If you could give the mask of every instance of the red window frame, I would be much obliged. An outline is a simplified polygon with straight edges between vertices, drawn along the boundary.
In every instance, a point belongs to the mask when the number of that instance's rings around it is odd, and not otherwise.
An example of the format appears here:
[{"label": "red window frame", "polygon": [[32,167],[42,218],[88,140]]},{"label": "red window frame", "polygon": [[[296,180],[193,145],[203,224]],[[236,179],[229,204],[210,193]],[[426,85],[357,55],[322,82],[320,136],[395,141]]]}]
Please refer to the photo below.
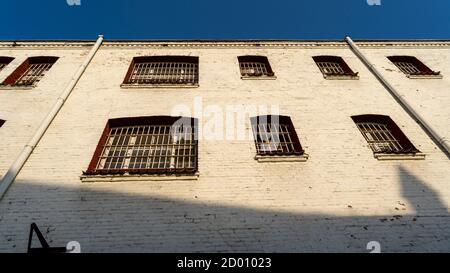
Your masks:
[{"label": "red window frame", "polygon": [[[143,56],[133,57],[126,74],[123,83],[128,85],[132,84],[137,85],[148,84],[152,85],[165,84],[177,85],[178,84],[192,84],[196,85],[199,81],[199,57],[193,56],[184,56],[168,55],[163,56]],[[141,63],[178,63],[184,63],[194,65],[195,70],[193,75],[188,80],[184,81],[177,80],[176,75],[174,77],[171,81],[167,81],[167,82],[155,80],[154,82],[146,83],[136,83],[132,81],[133,72],[136,64],[140,64]],[[166,69],[166,70],[170,72],[170,69]],[[176,71],[175,69],[171,71]]]},{"label": "red window frame", "polygon": [[400,154],[421,153],[412,143],[408,138],[397,125],[389,116],[383,115],[365,114],[367,115],[359,115],[351,117],[357,126],[364,138],[368,141],[362,130],[360,129],[359,124],[370,123],[380,124],[385,125],[392,135],[397,142],[401,145],[402,149],[397,151],[387,150],[389,151],[376,151],[371,145],[371,148],[374,153],[389,154]]},{"label": "red window frame", "polygon": [[[11,86],[17,85],[17,83],[27,71],[30,66],[34,64],[51,64],[49,70],[59,58],[60,57],[48,56],[37,56],[35,57],[30,57],[28,58],[19,66],[3,81],[2,85],[13,85]],[[34,86],[32,85],[34,85],[41,80],[41,77],[36,77],[36,79],[31,83],[26,85]]]},{"label": "red window frame", "polygon": [[[438,72],[432,70],[421,61],[417,58],[413,56],[389,56],[388,59],[401,70],[404,74],[408,75],[417,76],[437,75],[441,75],[440,74],[439,70]],[[409,63],[415,67],[418,71],[418,72],[411,73],[406,71],[405,69],[398,65],[398,63]]]},{"label": "red window frame", "polygon": [[4,68],[15,59],[12,57],[0,56],[0,71]]},{"label": "red window frame", "polygon": [[[241,76],[246,77],[258,77],[265,76],[272,77],[275,75],[272,69],[268,59],[266,56],[252,55],[246,55],[244,56],[238,56],[238,59]],[[255,71],[254,73],[248,73],[244,71],[250,66],[253,67]],[[263,66],[260,65],[263,64]]]},{"label": "red window frame", "polygon": [[[354,77],[358,76],[358,72],[354,72],[348,65],[342,57],[336,56],[323,55],[319,56],[314,56],[312,57],[316,64],[317,65],[324,76],[354,76]],[[320,63],[335,63],[339,64],[340,68],[342,69],[343,73],[327,73],[325,72],[323,67],[321,67]]]},{"label": "red window frame", "polygon": [[[82,172],[87,175],[96,175],[101,174],[105,175],[110,174],[123,174],[127,173],[132,174],[153,174],[176,173],[186,173],[184,174],[195,173],[198,169],[198,119],[194,118],[177,116],[179,117],[167,116],[150,116],[146,117],[133,117],[109,119],[100,138],[90,163],[86,172]],[[118,127],[138,126],[149,125],[155,126],[162,125],[172,125],[181,123],[189,126],[194,129],[193,133],[194,137],[192,144],[194,157],[193,167],[189,168],[176,168],[170,169],[166,168],[140,169],[96,169],[98,164],[111,129]]]},{"label": "red window frame", "polygon": [[[298,137],[291,119],[289,116],[273,115],[261,115],[250,118],[257,155],[265,155],[269,156],[274,155],[303,155],[304,151]],[[272,139],[273,137],[275,140],[275,146],[279,140],[279,145],[281,146],[281,150],[273,150],[261,149],[261,145],[271,145]],[[265,128],[261,130],[260,125],[264,126],[270,124],[272,128],[279,128],[275,131],[281,133],[274,137],[273,131],[267,132],[266,133]],[[280,125],[286,129],[284,130],[280,130]],[[266,135],[261,137],[262,134]]]}]

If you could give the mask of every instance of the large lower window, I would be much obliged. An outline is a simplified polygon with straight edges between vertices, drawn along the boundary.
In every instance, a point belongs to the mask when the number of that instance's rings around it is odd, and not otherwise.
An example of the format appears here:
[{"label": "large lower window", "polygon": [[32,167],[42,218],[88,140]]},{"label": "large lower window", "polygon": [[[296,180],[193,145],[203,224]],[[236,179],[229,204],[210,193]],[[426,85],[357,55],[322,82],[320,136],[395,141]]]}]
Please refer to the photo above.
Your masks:
[{"label": "large lower window", "polygon": [[374,153],[396,153],[400,154],[405,153],[417,153],[419,152],[403,133],[390,117],[381,115],[363,115],[352,117],[360,131],[370,146]]},{"label": "large lower window", "polygon": [[194,85],[198,84],[199,71],[198,66],[198,57],[184,56],[151,56],[147,57],[134,57],[123,84],[134,85],[168,85],[189,84]]},{"label": "large lower window", "polygon": [[304,152],[301,146],[290,117],[273,115],[269,115],[265,116],[259,116],[251,118],[252,127],[255,141],[256,149],[258,155],[302,155]]},{"label": "large lower window", "polygon": [[26,86],[33,86],[37,84],[44,76],[50,69],[56,61],[57,61],[58,57],[30,57],[25,61],[9,76],[5,80],[1,85]]},{"label": "large lower window", "polygon": [[196,119],[177,117],[158,116],[154,117],[126,118],[109,120],[90,165],[87,174],[143,173],[150,173],[195,172],[197,169],[197,156]]}]

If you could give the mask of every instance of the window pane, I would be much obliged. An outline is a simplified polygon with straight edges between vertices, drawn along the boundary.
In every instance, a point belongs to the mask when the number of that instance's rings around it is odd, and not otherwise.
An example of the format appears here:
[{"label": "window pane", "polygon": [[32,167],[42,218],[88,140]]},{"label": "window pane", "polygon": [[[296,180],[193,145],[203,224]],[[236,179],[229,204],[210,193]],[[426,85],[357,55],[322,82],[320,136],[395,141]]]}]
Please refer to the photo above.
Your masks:
[{"label": "window pane", "polygon": [[128,83],[135,84],[194,84],[198,83],[198,63],[178,62],[145,62],[141,63],[135,63]]},{"label": "window pane", "polygon": [[141,126],[118,127],[110,129],[110,131],[97,165],[96,170],[140,170],[145,169],[149,170],[154,169],[163,170],[192,169],[196,168],[196,142],[194,141],[194,128],[190,126],[150,125],[145,125]]},{"label": "window pane", "polygon": [[292,154],[300,152],[295,150],[296,144],[294,139],[298,138],[293,138],[292,133],[290,129],[291,124],[276,123],[268,122],[263,122],[260,119],[257,124],[252,125],[255,138],[256,150],[257,148],[257,154],[278,154],[282,155],[285,154],[287,155]]},{"label": "window pane", "polygon": [[52,67],[53,63],[38,63],[34,64],[30,64],[27,69],[22,75],[16,82],[15,85],[34,85],[42,79],[42,78],[48,70]]},{"label": "window pane", "polygon": [[341,75],[345,74],[345,72],[340,63],[336,62],[317,62],[317,64],[322,72],[323,73],[329,75]]},{"label": "window pane", "polygon": [[374,123],[366,122],[364,123],[357,123],[358,128],[359,128],[372,150],[375,152],[381,153],[398,152],[402,151],[403,149],[398,140],[394,137],[392,133],[388,128],[386,124],[380,123]]},{"label": "window pane", "polygon": [[260,62],[240,62],[240,69],[241,75],[246,76],[261,76],[266,75],[266,77],[269,73],[267,68],[266,63]]}]

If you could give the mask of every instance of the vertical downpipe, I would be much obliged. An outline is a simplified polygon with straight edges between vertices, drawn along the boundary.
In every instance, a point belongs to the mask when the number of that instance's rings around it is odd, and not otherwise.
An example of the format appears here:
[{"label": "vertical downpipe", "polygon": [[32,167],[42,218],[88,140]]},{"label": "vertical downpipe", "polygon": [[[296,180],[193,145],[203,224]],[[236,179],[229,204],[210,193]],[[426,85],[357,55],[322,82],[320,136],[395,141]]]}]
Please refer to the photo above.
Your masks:
[{"label": "vertical downpipe", "polygon": [[103,41],[103,35],[99,35],[93,47],[83,63],[79,68],[64,91],[63,91],[50,111],[44,119],[39,127],[29,142],[25,146],[21,153],[16,159],[2,179],[0,183],[0,200],[1,200],[17,176],[29,157],[32,153],[42,137],[43,136],[53,120],[56,116],[75,87],[77,83],[95,55]]},{"label": "vertical downpipe", "polygon": [[438,132],[406,99],[406,98],[399,93],[383,76],[376,68],[365,56],[360,50],[350,37],[346,37],[346,40],[352,50],[368,68],[374,75],[385,87],[391,94],[422,126],[426,131],[441,147],[444,152],[450,157],[450,146],[449,139]]}]

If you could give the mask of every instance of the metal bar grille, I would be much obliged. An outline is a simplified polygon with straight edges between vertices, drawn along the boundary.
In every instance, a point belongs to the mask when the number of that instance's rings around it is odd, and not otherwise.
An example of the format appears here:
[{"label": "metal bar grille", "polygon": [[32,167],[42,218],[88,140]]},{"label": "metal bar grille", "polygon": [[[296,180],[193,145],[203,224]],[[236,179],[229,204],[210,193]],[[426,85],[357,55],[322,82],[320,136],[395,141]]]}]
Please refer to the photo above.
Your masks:
[{"label": "metal bar grille", "polygon": [[198,84],[198,63],[180,62],[145,62],[143,63],[136,63],[133,68],[132,73],[129,79],[130,84]]},{"label": "metal bar grille", "polygon": [[144,125],[142,126],[118,127],[110,129],[107,139],[97,164],[96,170],[163,170],[178,170],[195,169],[197,165],[197,155],[196,142],[194,138],[195,127],[183,125],[179,126],[161,125],[156,126],[152,125]]},{"label": "metal bar grille", "polygon": [[421,71],[411,62],[397,62],[399,61],[393,63],[404,73],[407,74],[415,74],[423,72]]},{"label": "metal bar grille", "polygon": [[387,125],[380,123],[367,123],[356,123],[359,129],[365,138],[372,150],[377,153],[381,153],[402,152],[403,148],[398,140],[393,136],[392,132],[388,129]]},{"label": "metal bar grille", "polygon": [[272,74],[270,73],[269,73],[267,68],[267,64],[263,62],[241,62],[239,63],[240,67],[240,71],[242,76],[264,76],[262,75],[268,76]]},{"label": "metal bar grille", "polygon": [[256,144],[257,154],[293,154],[295,151],[295,146],[290,134],[289,125],[274,123],[259,123],[253,125],[253,131],[255,135],[255,140]]},{"label": "metal bar grille", "polygon": [[42,78],[48,70],[52,67],[53,63],[37,63],[35,64],[30,64],[27,69],[14,84],[15,85],[34,85],[38,83]]},{"label": "metal bar grille", "polygon": [[339,62],[317,62],[317,64],[319,67],[323,74],[330,75],[344,75],[346,74],[342,66]]}]

